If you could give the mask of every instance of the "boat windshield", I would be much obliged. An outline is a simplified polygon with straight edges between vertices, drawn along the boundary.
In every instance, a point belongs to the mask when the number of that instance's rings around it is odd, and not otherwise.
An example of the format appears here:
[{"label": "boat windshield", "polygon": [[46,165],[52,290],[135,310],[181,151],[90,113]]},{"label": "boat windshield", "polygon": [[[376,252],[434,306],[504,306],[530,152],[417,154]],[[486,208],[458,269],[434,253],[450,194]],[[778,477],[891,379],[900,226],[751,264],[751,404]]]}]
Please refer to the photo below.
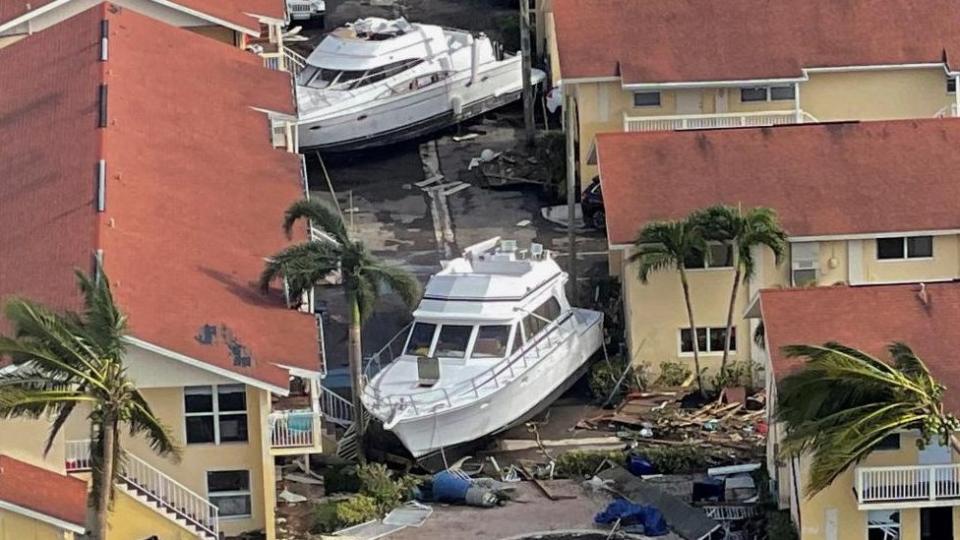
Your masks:
[{"label": "boat windshield", "polygon": [[404,354],[416,356],[425,356],[429,355],[430,350],[437,325],[432,323],[418,322],[412,328],[406,349]]},{"label": "boat windshield", "polygon": [[511,327],[508,325],[482,325],[478,327],[477,335],[471,356],[473,358],[503,358],[506,354]]},{"label": "boat windshield", "polygon": [[301,86],[305,86],[317,89],[331,89],[346,90],[363,87],[388,78],[407,70],[423,62],[423,59],[407,59],[366,70],[343,70],[329,69],[311,65],[306,66],[297,77],[297,83]]},{"label": "boat windshield", "polygon": [[451,325],[443,324],[441,328],[433,356],[459,359],[466,358],[470,337],[474,327],[470,325]]},{"label": "boat windshield", "polygon": [[[465,359],[493,359],[507,357],[511,334],[514,327],[508,324],[439,324],[423,322],[416,322],[411,329],[404,353],[411,356],[432,356],[440,358]],[[514,340],[514,352],[521,342],[522,337],[518,326]]]}]

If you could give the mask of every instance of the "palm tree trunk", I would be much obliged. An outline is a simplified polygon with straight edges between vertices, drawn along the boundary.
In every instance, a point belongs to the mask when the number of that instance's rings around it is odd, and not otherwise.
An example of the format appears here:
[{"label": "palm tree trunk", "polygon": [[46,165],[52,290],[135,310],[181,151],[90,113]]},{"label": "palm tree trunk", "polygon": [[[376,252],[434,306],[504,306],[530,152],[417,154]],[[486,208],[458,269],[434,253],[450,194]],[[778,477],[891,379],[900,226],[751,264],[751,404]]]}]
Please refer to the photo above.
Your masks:
[{"label": "palm tree trunk", "polygon": [[351,315],[349,333],[349,362],[351,377],[352,400],[354,408],[353,419],[356,425],[355,433],[358,452],[358,459],[362,464],[365,460],[364,429],[362,418],[362,404],[361,400],[362,384],[362,358],[361,335],[361,321],[359,304],[355,294],[351,294],[348,299]]},{"label": "palm tree trunk", "polygon": [[114,460],[115,456],[117,425],[118,420],[114,413],[106,412],[101,427],[102,444],[101,467],[94,473],[99,475],[99,490],[96,494],[92,530],[92,540],[105,540],[107,531],[110,501],[116,464]]},{"label": "palm tree trunk", "polygon": [[691,302],[689,285],[685,271],[682,266],[679,270],[684,298],[688,316],[692,340],[696,379],[699,393],[702,397],[706,397],[705,391],[702,382],[702,378],[699,357],[698,337],[694,317],[693,307]]},{"label": "palm tree trunk", "polygon": [[726,329],[724,349],[720,369],[721,376],[725,373],[732,341],[732,334],[734,311],[742,273],[739,263],[735,271],[733,284],[726,322]]}]

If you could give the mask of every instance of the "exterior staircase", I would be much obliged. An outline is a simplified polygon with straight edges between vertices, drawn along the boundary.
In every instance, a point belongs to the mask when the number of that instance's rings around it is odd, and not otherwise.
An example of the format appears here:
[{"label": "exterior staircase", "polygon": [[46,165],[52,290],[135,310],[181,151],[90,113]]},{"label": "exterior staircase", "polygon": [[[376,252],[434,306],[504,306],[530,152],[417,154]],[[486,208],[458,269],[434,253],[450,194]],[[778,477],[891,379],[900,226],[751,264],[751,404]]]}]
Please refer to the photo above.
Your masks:
[{"label": "exterior staircase", "polygon": [[[197,537],[204,540],[218,540],[220,535],[218,508],[205,498],[191,490],[136,456],[126,452],[123,461],[123,467],[117,487],[139,502],[149,507]],[[91,470],[90,440],[67,441],[66,458],[66,469],[68,473],[85,472]]]}]

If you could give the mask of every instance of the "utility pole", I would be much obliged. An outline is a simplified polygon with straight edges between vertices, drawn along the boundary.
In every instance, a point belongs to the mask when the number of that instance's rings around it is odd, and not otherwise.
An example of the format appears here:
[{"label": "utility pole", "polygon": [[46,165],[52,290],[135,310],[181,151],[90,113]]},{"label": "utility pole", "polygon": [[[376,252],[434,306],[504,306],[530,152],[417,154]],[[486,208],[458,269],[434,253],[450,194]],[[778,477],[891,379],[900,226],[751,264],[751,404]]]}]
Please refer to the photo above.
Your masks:
[{"label": "utility pole", "polygon": [[531,52],[529,0],[520,0],[520,34],[522,66],[522,91],[524,115],[525,139],[528,146],[532,146],[534,142],[535,127],[534,120],[534,108],[533,89],[531,83]]},{"label": "utility pole", "polygon": [[572,285],[571,289],[570,302],[575,305],[579,302],[579,290],[576,271],[577,263],[575,224],[576,194],[576,166],[574,137],[575,121],[572,91],[572,85],[566,83],[563,88],[564,96],[563,104],[564,128],[566,147],[566,189],[568,212],[568,249],[569,255],[568,272]]}]

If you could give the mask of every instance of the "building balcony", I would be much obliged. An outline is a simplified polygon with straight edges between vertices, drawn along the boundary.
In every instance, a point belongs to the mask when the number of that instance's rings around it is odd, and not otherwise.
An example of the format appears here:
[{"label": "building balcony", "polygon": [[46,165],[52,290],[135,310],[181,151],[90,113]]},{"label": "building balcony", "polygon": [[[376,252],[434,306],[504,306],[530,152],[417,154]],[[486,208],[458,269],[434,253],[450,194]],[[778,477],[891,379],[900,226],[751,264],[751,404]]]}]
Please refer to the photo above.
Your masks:
[{"label": "building balcony", "polygon": [[703,114],[688,114],[657,116],[630,116],[624,113],[624,131],[633,132],[666,131],[698,129],[713,129],[747,127],[757,127],[810,122],[816,122],[815,118],[801,110],[783,110],[779,111],[769,111]]},{"label": "building balcony", "polygon": [[859,510],[956,506],[960,506],[960,464],[945,464],[943,465],[926,465],[879,467],[857,467],[856,472],[856,490]]},{"label": "building balcony", "polygon": [[314,453],[320,452],[322,448],[322,413],[310,410],[286,410],[269,413],[268,422],[270,433],[270,446],[272,455],[284,455]]}]

